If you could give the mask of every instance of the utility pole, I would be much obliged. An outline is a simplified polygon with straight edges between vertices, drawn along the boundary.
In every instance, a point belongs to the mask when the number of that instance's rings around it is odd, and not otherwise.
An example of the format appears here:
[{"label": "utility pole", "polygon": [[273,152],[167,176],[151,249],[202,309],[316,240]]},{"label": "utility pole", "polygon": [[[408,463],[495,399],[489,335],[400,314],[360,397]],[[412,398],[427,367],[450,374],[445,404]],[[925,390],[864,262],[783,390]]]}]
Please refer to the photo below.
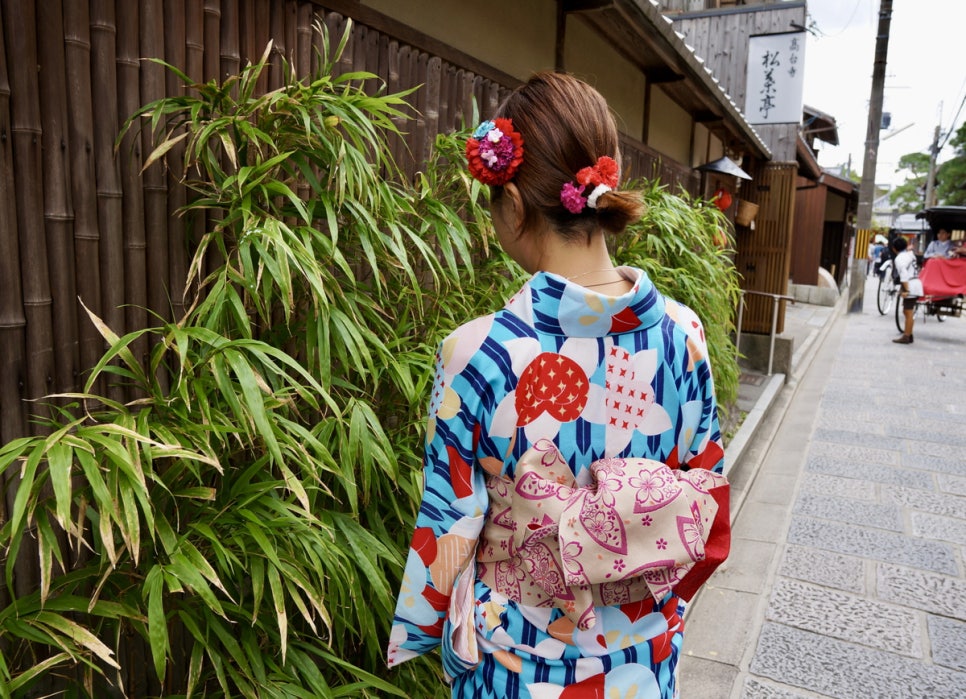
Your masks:
[{"label": "utility pole", "polygon": [[924,208],[929,208],[935,205],[935,185],[939,147],[939,142],[941,131],[940,125],[936,125],[933,142],[930,148],[930,159],[926,185],[925,200],[925,204]]},{"label": "utility pole", "polygon": [[[871,89],[862,177],[860,185],[857,215],[857,228],[866,229],[871,228],[872,209],[875,192],[875,179],[881,120],[889,38],[892,10],[892,0],[881,0]],[[863,299],[865,276],[861,269],[864,261],[855,251],[853,257],[848,312],[861,312]]]}]

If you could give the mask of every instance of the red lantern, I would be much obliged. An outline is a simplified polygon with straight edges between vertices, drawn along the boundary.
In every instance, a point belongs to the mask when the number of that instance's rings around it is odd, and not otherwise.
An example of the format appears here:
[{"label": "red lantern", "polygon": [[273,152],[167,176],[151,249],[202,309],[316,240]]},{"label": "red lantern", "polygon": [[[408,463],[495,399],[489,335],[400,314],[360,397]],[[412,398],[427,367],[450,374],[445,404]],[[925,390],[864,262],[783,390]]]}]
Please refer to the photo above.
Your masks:
[{"label": "red lantern", "polygon": [[731,205],[733,200],[730,192],[723,188],[719,188],[715,192],[712,200],[719,210],[726,211]]}]

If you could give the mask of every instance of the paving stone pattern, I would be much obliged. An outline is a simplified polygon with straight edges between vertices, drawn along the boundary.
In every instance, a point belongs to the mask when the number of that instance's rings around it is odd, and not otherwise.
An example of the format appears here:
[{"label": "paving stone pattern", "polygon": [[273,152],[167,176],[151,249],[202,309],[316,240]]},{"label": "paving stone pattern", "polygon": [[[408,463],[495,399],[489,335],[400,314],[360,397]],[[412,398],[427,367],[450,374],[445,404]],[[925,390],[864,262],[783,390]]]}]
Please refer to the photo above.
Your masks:
[{"label": "paving stone pattern", "polygon": [[[686,618],[689,626],[682,665],[681,699],[966,699],[966,356],[966,318],[916,324],[914,345],[896,345],[893,318],[874,312],[874,295],[866,295],[866,312],[841,316],[822,337],[834,338],[827,348],[820,344],[811,370],[801,376],[772,445],[748,487],[748,495],[733,525],[733,536],[740,553],[709,581]],[[781,496],[767,490],[781,487]]]},{"label": "paving stone pattern", "polygon": [[[804,459],[800,484],[788,521],[787,540],[770,590],[764,620],[740,696],[782,699],[802,696],[953,699],[966,696],[966,570],[963,559],[966,525],[966,378],[962,368],[964,346],[931,341],[945,332],[966,342],[966,322],[931,324],[916,328],[916,344],[906,347],[891,344],[891,331],[870,314],[846,315],[840,351],[835,354]],[[887,373],[880,368],[898,363],[901,368]]]}]

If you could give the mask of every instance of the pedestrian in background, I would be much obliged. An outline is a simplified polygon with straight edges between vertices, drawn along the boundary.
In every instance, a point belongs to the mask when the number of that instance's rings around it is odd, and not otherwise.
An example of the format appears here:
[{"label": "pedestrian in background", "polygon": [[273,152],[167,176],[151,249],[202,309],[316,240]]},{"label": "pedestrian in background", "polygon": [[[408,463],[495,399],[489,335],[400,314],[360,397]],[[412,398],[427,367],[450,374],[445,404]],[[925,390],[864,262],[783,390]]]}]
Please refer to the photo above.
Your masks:
[{"label": "pedestrian in background", "polygon": [[922,284],[918,277],[918,272],[915,254],[908,248],[908,244],[905,238],[898,235],[892,242],[891,246],[895,255],[894,260],[895,270],[902,288],[901,294],[902,298],[904,319],[904,329],[902,334],[892,341],[899,344],[912,344],[914,340],[913,334],[914,312],[918,297],[922,295]]}]

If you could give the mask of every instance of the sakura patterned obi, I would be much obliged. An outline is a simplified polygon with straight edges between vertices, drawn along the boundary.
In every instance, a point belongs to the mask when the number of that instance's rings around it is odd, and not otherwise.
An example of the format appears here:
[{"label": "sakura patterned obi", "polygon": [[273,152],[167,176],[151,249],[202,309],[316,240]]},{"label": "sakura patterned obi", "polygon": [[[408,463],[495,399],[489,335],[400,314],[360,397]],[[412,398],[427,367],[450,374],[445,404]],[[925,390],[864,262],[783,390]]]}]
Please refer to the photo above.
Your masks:
[{"label": "sakura patterned obi", "polygon": [[487,482],[490,506],[477,555],[480,579],[510,599],[529,606],[559,608],[582,630],[593,628],[596,622],[594,607],[628,603],[652,597],[659,601],[673,590],[687,601],[726,557],[730,547],[729,486],[725,476],[698,467],[684,472],[653,460],[637,458],[607,458],[596,461],[576,477],[553,443],[543,438],[517,462],[515,478],[490,476]]}]

